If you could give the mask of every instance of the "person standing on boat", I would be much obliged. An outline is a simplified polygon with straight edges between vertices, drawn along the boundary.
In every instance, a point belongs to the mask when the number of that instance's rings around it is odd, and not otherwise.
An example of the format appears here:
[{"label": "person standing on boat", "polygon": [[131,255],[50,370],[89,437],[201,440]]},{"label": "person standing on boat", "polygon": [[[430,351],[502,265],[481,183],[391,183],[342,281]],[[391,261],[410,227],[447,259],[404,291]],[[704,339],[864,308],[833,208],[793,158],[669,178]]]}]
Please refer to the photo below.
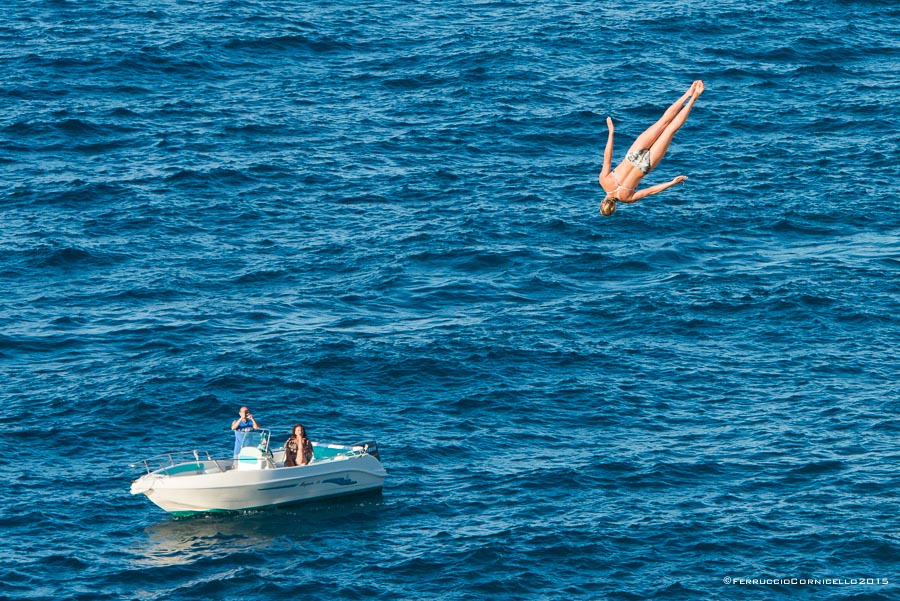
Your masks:
[{"label": "person standing on boat", "polygon": [[244,439],[245,433],[252,430],[260,428],[259,424],[246,406],[240,408],[239,415],[239,419],[233,421],[231,428],[235,434],[235,443],[233,456],[236,459],[239,455]]},{"label": "person standing on boat", "polygon": [[291,436],[284,444],[285,450],[285,457],[284,466],[289,467],[307,465],[313,457],[313,451],[311,441],[307,438],[304,426],[300,424],[293,425]]}]

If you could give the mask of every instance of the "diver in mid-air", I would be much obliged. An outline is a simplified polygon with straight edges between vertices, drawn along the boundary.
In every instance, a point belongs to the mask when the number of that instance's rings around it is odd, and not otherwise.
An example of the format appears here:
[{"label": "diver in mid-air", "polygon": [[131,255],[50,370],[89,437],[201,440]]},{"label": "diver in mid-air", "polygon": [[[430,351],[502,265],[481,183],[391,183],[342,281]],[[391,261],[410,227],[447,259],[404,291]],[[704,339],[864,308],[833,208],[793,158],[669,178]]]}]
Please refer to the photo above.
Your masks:
[{"label": "diver in mid-air", "polygon": [[682,97],[669,107],[661,118],[637,138],[630,148],[624,159],[615,169],[611,169],[614,129],[611,117],[606,117],[609,131],[599,183],[607,194],[600,205],[601,215],[610,216],[616,209],[617,202],[631,203],[664,190],[676,184],[687,180],[687,176],[681,175],[668,182],[651,186],[638,191],[637,187],[644,176],[648,174],[661,161],[669,146],[675,133],[685,122],[694,104],[704,90],[704,83],[697,79]]}]

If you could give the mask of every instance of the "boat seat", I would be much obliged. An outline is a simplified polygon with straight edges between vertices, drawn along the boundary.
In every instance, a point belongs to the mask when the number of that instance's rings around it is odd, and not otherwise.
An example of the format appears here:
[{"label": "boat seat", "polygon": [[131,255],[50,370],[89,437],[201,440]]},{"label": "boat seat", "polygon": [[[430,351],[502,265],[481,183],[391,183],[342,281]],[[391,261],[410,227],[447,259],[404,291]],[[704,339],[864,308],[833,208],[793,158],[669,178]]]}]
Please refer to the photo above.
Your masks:
[{"label": "boat seat", "polygon": [[263,469],[265,462],[262,452],[257,447],[242,447],[236,463],[236,468],[240,470],[256,470]]}]

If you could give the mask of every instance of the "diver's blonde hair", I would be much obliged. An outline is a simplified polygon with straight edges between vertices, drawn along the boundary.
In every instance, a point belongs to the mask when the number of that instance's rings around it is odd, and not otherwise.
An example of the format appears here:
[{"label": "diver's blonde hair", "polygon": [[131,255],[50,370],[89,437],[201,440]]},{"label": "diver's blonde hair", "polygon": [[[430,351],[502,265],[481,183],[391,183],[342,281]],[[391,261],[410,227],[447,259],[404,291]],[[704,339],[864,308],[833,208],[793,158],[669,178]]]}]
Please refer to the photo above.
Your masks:
[{"label": "diver's blonde hair", "polygon": [[600,211],[603,216],[611,216],[615,211],[617,207],[617,198],[611,194],[606,196],[600,204]]}]

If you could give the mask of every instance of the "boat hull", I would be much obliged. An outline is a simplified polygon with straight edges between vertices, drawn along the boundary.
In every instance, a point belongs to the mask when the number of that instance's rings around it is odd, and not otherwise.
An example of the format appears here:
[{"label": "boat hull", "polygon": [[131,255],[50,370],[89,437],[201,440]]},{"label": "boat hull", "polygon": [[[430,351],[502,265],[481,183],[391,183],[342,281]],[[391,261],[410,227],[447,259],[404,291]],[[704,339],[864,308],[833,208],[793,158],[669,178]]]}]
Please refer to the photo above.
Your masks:
[{"label": "boat hull", "polygon": [[251,470],[233,469],[219,470],[214,462],[197,462],[197,468],[174,474],[155,472],[145,475],[132,483],[131,493],[144,494],[154,503],[165,511],[178,515],[184,515],[202,512],[233,511],[257,509],[378,490],[382,488],[386,473],[377,458],[366,454],[361,456],[294,467],[281,467]]}]

